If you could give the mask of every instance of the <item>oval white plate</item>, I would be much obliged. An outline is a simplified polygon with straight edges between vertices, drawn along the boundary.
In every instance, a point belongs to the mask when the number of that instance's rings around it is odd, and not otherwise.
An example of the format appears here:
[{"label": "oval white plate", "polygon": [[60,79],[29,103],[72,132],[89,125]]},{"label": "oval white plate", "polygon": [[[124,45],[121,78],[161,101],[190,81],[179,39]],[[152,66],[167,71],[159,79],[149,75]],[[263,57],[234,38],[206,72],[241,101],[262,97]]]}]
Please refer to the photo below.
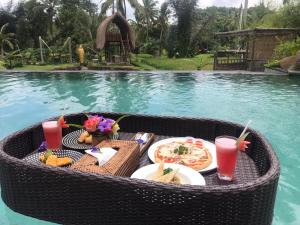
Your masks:
[{"label": "oval white plate", "polygon": [[[161,145],[177,141],[185,142],[189,137],[179,137],[177,138],[170,138],[161,140],[155,143],[149,147],[148,152],[148,156],[153,163],[157,163],[155,161],[155,154],[154,154],[158,147]],[[207,167],[198,171],[199,172],[206,172],[217,168],[216,151],[216,149],[215,144],[212,143],[204,140],[202,139],[198,139],[194,138],[195,142],[196,140],[200,140],[203,141],[203,145],[208,149],[211,154],[212,158],[212,160],[211,164]]]},{"label": "oval white plate", "polygon": [[[164,163],[164,168],[167,169],[165,168],[179,169],[177,174],[175,175],[180,178],[181,182],[181,184],[200,185],[204,185],[206,184],[205,180],[201,174],[194,170],[190,168],[183,165],[171,163]],[[143,167],[134,172],[131,177],[132,178],[140,179],[151,180],[151,178],[157,170],[159,166],[159,164],[152,164]]]}]

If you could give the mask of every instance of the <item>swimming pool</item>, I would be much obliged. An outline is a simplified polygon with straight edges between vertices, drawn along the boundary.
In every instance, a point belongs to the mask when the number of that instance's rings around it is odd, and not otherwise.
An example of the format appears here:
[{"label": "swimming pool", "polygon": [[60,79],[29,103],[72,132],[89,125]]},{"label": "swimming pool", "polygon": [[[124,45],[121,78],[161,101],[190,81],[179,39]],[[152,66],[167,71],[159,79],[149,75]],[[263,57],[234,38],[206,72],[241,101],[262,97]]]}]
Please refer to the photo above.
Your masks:
[{"label": "swimming pool", "polygon": [[[274,216],[273,225],[300,225],[300,220],[298,216],[300,212],[300,175],[300,135],[300,77],[229,74],[156,72],[152,73],[130,72],[102,72],[100,73],[0,73],[0,138],[4,137],[10,133],[52,116],[60,114],[67,104],[66,113],[86,111],[102,111],[125,112],[162,115],[172,115],[216,118],[240,123],[244,123],[249,119],[253,120],[252,127],[264,134],[271,142],[279,157],[282,167]],[[12,212],[0,201],[0,225],[47,225],[51,223],[41,221]]]}]

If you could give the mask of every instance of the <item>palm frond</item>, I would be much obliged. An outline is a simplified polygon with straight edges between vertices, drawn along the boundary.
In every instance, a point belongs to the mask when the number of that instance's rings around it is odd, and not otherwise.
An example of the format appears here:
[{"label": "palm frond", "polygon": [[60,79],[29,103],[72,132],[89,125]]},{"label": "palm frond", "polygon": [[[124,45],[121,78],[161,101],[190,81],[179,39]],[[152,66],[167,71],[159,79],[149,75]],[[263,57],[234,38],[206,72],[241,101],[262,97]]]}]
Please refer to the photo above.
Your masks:
[{"label": "palm frond", "polygon": [[113,0],[108,0],[104,2],[101,6],[101,13],[102,15],[106,14],[107,10],[112,6],[113,2]]},{"label": "palm frond", "polygon": [[7,27],[8,27],[9,23],[7,23],[3,25],[0,30],[0,33],[3,33]]},{"label": "palm frond", "polygon": [[64,43],[62,47],[63,48],[67,45],[70,40],[70,37],[68,37]]},{"label": "palm frond", "polygon": [[136,9],[137,8],[142,7],[142,5],[136,0],[128,0],[128,1],[131,6],[132,7]]},{"label": "palm frond", "polygon": [[14,49],[14,47],[13,43],[8,40],[9,39],[5,39],[4,38],[3,43],[6,43],[9,47],[10,49]]},{"label": "palm frond", "polygon": [[160,15],[162,16],[166,16],[170,13],[169,4],[168,2],[164,2],[161,6],[160,11]]},{"label": "palm frond", "polygon": [[20,54],[20,50],[14,50],[16,51],[9,52],[5,52],[5,55],[10,57],[15,56],[23,56]]},{"label": "palm frond", "polygon": [[7,33],[4,35],[10,38],[14,38],[15,36],[15,34],[13,33]]},{"label": "palm frond", "polygon": [[137,1],[139,0],[128,0],[129,3],[132,8],[134,8],[137,12],[141,12],[143,8],[143,6]]}]

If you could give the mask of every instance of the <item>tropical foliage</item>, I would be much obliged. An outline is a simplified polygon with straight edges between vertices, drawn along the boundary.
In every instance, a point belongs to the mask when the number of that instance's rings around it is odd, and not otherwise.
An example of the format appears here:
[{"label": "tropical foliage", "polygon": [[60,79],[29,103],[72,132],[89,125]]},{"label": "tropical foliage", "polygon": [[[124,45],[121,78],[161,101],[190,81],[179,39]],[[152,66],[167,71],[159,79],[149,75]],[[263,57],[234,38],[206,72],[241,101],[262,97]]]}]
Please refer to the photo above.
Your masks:
[{"label": "tropical foliage", "polygon": [[[5,53],[19,49],[25,63],[35,64],[41,59],[38,49],[40,45],[40,36],[50,47],[44,50],[48,62],[57,62],[66,63],[63,57],[67,58],[68,49],[65,44],[70,37],[73,57],[76,57],[75,50],[79,44],[83,44],[89,59],[97,58],[102,59],[95,47],[96,30],[103,19],[114,12],[118,11],[128,20],[135,32],[136,40],[136,53],[146,53],[158,56],[164,53],[170,57],[192,57],[204,53],[212,51],[221,43],[214,38],[214,33],[239,29],[240,8],[218,7],[210,7],[203,9],[198,7],[199,0],[166,0],[160,6],[158,0],[28,0],[16,1],[13,5],[13,1],[5,7],[0,9],[0,34],[1,58],[5,57]],[[262,3],[254,7],[249,8],[247,14],[247,22],[244,28],[267,27],[289,27],[300,28],[300,0],[286,0],[278,9]],[[60,59],[56,60],[58,55]]]},{"label": "tropical foliage", "polygon": [[176,33],[176,42],[175,47],[177,50],[178,56],[183,57],[184,57],[188,56],[191,48],[191,40],[193,24],[192,22],[196,7],[197,3],[197,0],[184,0],[186,1],[178,0],[170,0],[170,4],[171,6],[174,10],[175,14],[175,18],[177,19]]},{"label": "tropical foliage", "polygon": [[279,60],[285,57],[296,55],[297,51],[299,51],[300,49],[300,38],[296,38],[298,39],[295,41],[289,41],[281,44],[277,46],[274,52],[274,58],[275,60]]},{"label": "tropical foliage", "polygon": [[11,49],[15,48],[14,47],[12,42],[14,35],[13,33],[8,33],[7,34],[6,29],[9,24],[7,23],[3,25],[0,29],[0,37],[1,53],[1,57],[3,60],[4,56],[4,50],[5,46],[7,46]]}]

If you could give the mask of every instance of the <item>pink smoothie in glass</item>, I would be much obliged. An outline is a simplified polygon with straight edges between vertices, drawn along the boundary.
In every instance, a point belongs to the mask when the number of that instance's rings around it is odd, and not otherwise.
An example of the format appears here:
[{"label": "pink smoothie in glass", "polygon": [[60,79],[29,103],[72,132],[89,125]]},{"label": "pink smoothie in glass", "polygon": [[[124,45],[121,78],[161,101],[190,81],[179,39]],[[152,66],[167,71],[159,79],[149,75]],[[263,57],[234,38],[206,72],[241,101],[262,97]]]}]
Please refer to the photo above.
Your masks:
[{"label": "pink smoothie in glass", "polygon": [[62,141],[62,129],[60,125],[59,125],[57,121],[47,121],[42,124],[45,138],[47,143],[47,148],[50,149],[57,149],[61,147]]},{"label": "pink smoothie in glass", "polygon": [[226,136],[221,136],[216,138],[215,142],[216,146],[217,158],[218,170],[218,174],[220,179],[228,180],[232,180],[236,164],[238,150],[237,149],[236,140],[238,140],[234,137]]}]

